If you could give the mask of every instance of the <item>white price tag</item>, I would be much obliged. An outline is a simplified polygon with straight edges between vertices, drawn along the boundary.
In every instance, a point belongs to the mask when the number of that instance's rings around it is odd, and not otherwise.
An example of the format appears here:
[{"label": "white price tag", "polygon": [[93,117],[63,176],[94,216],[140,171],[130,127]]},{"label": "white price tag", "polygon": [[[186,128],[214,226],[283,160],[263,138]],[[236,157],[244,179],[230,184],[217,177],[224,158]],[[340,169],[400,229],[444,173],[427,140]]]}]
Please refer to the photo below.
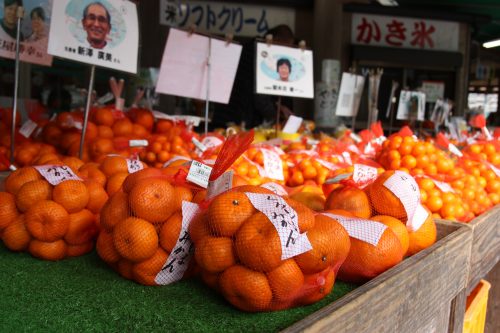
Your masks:
[{"label": "white price tag", "polygon": [[391,176],[384,182],[384,186],[390,190],[395,196],[399,198],[405,210],[408,220],[406,223],[407,228],[410,230],[416,230],[414,222],[419,222],[414,220],[414,216],[418,206],[420,205],[420,191],[418,185],[413,177],[404,172],[400,171],[395,171],[395,173]]},{"label": "white price tag", "polygon": [[197,153],[198,157],[199,156],[208,149],[207,148],[207,147],[194,137],[193,136],[191,140],[194,145],[195,145]]},{"label": "white price tag", "polygon": [[132,139],[134,140],[129,140],[129,147],[147,147],[149,145],[148,140],[142,140]]},{"label": "white price tag", "polygon": [[288,194],[288,193],[282,185],[273,182],[270,182],[260,185],[262,187],[268,189],[272,191],[276,194],[282,196],[287,196]]},{"label": "white price tag", "polygon": [[165,168],[167,167],[174,162],[178,160],[191,161],[191,160],[183,156],[178,155],[173,157],[166,162],[164,163],[163,168]]},{"label": "white price tag", "polygon": [[461,157],[463,156],[462,152],[454,145],[455,144],[449,143],[448,148],[449,151],[453,154],[459,157]]},{"label": "white price tag", "polygon": [[28,119],[21,127],[19,130],[19,133],[24,136],[24,137],[29,138],[38,125],[30,119]]},{"label": "white price tag", "polygon": [[187,180],[192,182],[204,188],[207,188],[211,171],[212,171],[212,167],[209,166],[201,163],[197,161],[192,161],[187,177]]},{"label": "white price tag", "polygon": [[216,147],[224,143],[223,142],[223,141],[218,138],[214,136],[206,136],[208,137],[204,137],[201,142],[206,148],[211,148]]},{"label": "white price tag", "polygon": [[279,155],[273,151],[266,149],[261,149],[263,155],[264,169],[266,173],[267,177],[278,180],[284,180],[283,168],[282,161]]},{"label": "white price tag", "polygon": [[55,186],[67,180],[77,180],[82,181],[82,179],[77,176],[72,170],[69,166],[47,165],[41,166],[35,166],[35,168],[51,185]]},{"label": "white price tag", "polygon": [[336,220],[345,228],[349,235],[349,236],[370,244],[374,246],[377,246],[380,239],[387,228],[387,226],[381,223],[364,219],[352,217],[348,217],[340,215],[329,213],[323,213],[321,214]]},{"label": "white price tag", "polygon": [[128,172],[131,174],[143,169],[144,167],[143,163],[140,161],[136,159],[126,159]]},{"label": "white price tag", "polygon": [[233,180],[233,176],[234,172],[231,170],[229,171],[224,173],[219,177],[213,181],[209,181],[208,186],[206,198],[210,199],[218,195],[231,189],[232,187]]},{"label": "white price tag", "polygon": [[280,259],[285,260],[313,249],[305,233],[300,234],[298,226],[298,218],[297,214],[293,208],[289,206],[283,198],[277,195],[265,194],[245,193],[254,207],[265,215],[271,222],[277,230],[281,243],[282,254]]},{"label": "white price tag", "polygon": [[182,224],[180,234],[175,246],[160,271],[155,278],[155,282],[160,285],[167,285],[173,282],[180,280],[183,276],[188,267],[194,252],[194,245],[189,236],[188,229],[191,222],[198,213],[199,213],[200,209],[198,205],[194,203],[183,201],[182,204]]},{"label": "white price tag", "polygon": [[285,125],[282,130],[282,132],[292,134],[296,133],[299,129],[303,121],[303,118],[292,115],[290,115]]},{"label": "white price tag", "polygon": [[366,165],[360,164],[354,164],[354,167],[353,174],[352,178],[355,183],[361,183],[363,184],[368,183],[376,179],[378,175],[377,168]]}]

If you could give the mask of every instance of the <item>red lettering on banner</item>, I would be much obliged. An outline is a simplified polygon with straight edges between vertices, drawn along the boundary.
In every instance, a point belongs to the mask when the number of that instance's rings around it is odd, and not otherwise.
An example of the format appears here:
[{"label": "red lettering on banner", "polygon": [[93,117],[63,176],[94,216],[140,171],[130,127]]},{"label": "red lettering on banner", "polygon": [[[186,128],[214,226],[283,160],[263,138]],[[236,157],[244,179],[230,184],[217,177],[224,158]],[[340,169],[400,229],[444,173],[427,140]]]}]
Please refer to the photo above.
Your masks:
[{"label": "red lettering on banner", "polygon": [[378,42],[381,38],[381,32],[377,22],[373,20],[370,24],[363,16],[362,21],[362,23],[356,27],[358,31],[357,40],[359,42],[370,43],[372,39]]},{"label": "red lettering on banner", "polygon": [[387,27],[389,32],[385,37],[386,42],[390,45],[395,46],[400,46],[404,43],[402,43],[406,38],[405,33],[407,29],[405,27],[403,22],[393,19],[391,23],[387,24]]},{"label": "red lettering on banner", "polygon": [[435,28],[432,24],[427,29],[426,24],[423,20],[414,24],[414,30],[411,35],[415,38],[411,41],[411,45],[415,46],[417,45],[422,48],[424,48],[426,43],[427,42],[430,48],[434,48],[434,42],[431,37],[431,34],[435,32]]}]

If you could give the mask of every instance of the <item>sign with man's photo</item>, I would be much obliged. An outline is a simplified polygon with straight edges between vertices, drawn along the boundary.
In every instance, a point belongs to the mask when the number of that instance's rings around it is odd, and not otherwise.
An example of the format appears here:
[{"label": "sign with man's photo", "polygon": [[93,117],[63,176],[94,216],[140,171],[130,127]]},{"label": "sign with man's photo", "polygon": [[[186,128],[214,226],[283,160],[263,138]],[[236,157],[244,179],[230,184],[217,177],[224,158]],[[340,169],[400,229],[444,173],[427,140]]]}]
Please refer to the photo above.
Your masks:
[{"label": "sign with man's photo", "polygon": [[256,93],[262,94],[310,98],[314,98],[313,73],[313,55],[311,50],[283,46],[264,43],[257,43],[256,48]]},{"label": "sign with man's photo", "polygon": [[3,4],[0,8],[0,57],[15,59],[17,27],[17,13],[20,6],[24,7],[24,16],[21,22],[20,37],[20,60],[26,62],[49,66],[52,64],[52,57],[47,52],[51,10],[52,6],[52,0],[2,0]]},{"label": "sign with man's photo", "polygon": [[136,5],[130,1],[118,0],[53,0],[52,23],[49,39],[49,53],[53,55],[90,64],[133,73],[137,73],[138,35],[138,22]]}]

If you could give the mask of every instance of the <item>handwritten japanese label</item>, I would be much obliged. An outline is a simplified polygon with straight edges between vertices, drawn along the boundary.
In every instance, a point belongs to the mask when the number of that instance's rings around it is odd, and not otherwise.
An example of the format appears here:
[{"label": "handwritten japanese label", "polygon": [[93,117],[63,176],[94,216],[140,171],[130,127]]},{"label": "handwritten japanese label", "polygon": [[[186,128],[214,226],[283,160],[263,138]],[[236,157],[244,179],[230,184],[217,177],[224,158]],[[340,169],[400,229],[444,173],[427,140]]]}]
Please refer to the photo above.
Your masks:
[{"label": "handwritten japanese label", "polygon": [[212,170],[212,167],[209,166],[204,164],[197,161],[192,161],[188,174],[186,179],[204,188],[208,188],[209,177]]},{"label": "handwritten japanese label", "polygon": [[34,131],[37,127],[38,125],[30,119],[28,119],[21,127],[19,130],[19,133],[24,136],[24,137],[29,138]]},{"label": "handwritten japanese label", "polygon": [[295,24],[295,10],[287,7],[280,7],[262,6],[237,3],[218,2],[188,1],[177,2],[177,8],[173,8],[176,1],[168,0],[161,0],[160,5],[160,24],[185,28],[190,27],[193,23],[202,31],[218,34],[230,32],[236,35],[247,36],[263,35],[270,28],[279,24],[286,24],[293,27]]},{"label": "handwritten japanese label", "polygon": [[411,48],[431,50],[437,50],[458,51],[459,31],[459,24],[454,22],[441,21],[418,18],[398,17],[363,14],[353,14],[351,28],[351,43],[356,44],[391,47],[398,48]]},{"label": "handwritten japanese label", "polygon": [[75,174],[70,167],[66,166],[46,165],[41,166],[35,166],[35,168],[51,185],[55,186],[67,180],[77,180],[82,181],[82,179]]},{"label": "handwritten japanese label", "polygon": [[349,236],[370,244],[374,246],[377,246],[380,239],[387,228],[387,226],[381,223],[374,221],[358,218],[352,217],[348,217],[340,215],[329,213],[323,213],[321,214],[333,219],[337,221],[345,228],[349,235]]},{"label": "handwritten japanese label", "polygon": [[162,268],[155,278],[155,282],[160,285],[167,285],[173,282],[175,282],[181,279],[187,269],[194,252],[194,245],[189,236],[188,229],[191,222],[195,216],[199,213],[200,209],[198,205],[194,203],[183,201],[182,204],[182,225],[179,237],[173,249]]},{"label": "handwritten japanese label", "polygon": [[264,165],[264,169],[266,173],[267,177],[278,180],[284,180],[283,167],[282,161],[279,155],[273,151],[266,149],[261,149],[263,155]]},{"label": "handwritten japanese label", "polygon": [[268,189],[272,191],[276,194],[281,196],[285,196],[289,194],[288,193],[282,185],[273,182],[270,182],[260,185],[262,187]]},{"label": "handwritten japanese label", "polygon": [[366,184],[376,179],[378,174],[377,169],[377,168],[366,165],[358,164],[354,164],[354,167],[353,174],[352,178],[355,183]]},{"label": "handwritten japanese label", "polygon": [[317,82],[315,88],[315,113],[314,111],[315,122],[325,127],[332,126],[336,124],[335,114],[335,110],[338,100],[338,92],[339,94],[338,84],[335,86],[327,84],[323,82]]},{"label": "handwritten japanese label", "polygon": [[300,234],[298,226],[298,216],[294,209],[289,206],[281,196],[268,194],[245,193],[254,207],[265,215],[269,219],[276,229],[280,238],[282,252],[281,259],[285,260],[313,249],[305,233]]},{"label": "handwritten japanese label", "polygon": [[396,172],[384,182],[384,186],[388,189],[399,199],[405,210],[408,219],[406,223],[407,228],[411,231],[415,231],[419,229],[421,225],[425,222],[424,214],[416,214],[418,206],[420,206],[420,191],[418,185],[413,177],[402,171],[394,171]]},{"label": "handwritten japanese label", "polygon": [[224,173],[219,177],[213,181],[209,181],[208,186],[206,198],[210,199],[218,195],[231,189],[232,187],[233,180],[233,176],[234,172],[231,170],[229,171]]},{"label": "handwritten japanese label", "polygon": [[128,172],[131,173],[133,173],[143,169],[144,167],[143,163],[136,159],[126,159]]}]

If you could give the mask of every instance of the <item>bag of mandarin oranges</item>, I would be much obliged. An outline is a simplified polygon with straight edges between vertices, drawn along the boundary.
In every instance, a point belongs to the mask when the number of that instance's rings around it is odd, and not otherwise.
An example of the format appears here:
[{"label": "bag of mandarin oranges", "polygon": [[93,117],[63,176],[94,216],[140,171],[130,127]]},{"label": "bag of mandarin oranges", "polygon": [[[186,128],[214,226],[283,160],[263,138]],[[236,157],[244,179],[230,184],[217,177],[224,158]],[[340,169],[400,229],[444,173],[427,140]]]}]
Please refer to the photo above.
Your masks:
[{"label": "bag of mandarin oranges", "polygon": [[[350,244],[349,237],[345,229],[333,219],[323,215],[317,215],[310,209],[299,202],[276,194],[272,190],[256,186],[242,185],[213,196],[207,194],[207,200],[201,203],[199,212],[189,225],[189,234],[194,244],[194,258],[201,271],[201,277],[206,284],[221,293],[226,300],[240,310],[251,312],[280,310],[313,303],[325,297],[332,290],[338,269],[348,255]],[[244,146],[228,140],[218,156],[214,169],[218,169],[218,161],[224,161],[229,156],[239,156],[231,152]],[[211,179],[217,182],[219,174],[211,173]]]},{"label": "bag of mandarin oranges", "polygon": [[[98,236],[96,248],[99,256],[122,276],[144,285],[165,285],[192,276],[197,272],[193,259],[193,245],[188,234],[188,226],[200,209],[194,201],[201,201],[206,191],[191,179],[193,168],[195,176],[208,175],[206,168],[196,169],[200,162],[173,158],[163,169],[147,168],[130,174],[126,177],[120,190],[113,194],[104,206],[100,215],[101,231]],[[237,150],[223,164],[217,159],[218,164],[213,167],[220,175],[239,155]],[[246,145],[240,142],[236,145],[242,152],[251,141]]]},{"label": "bag of mandarin oranges", "polygon": [[45,260],[53,261],[85,254],[91,251],[94,246],[94,241],[98,228],[96,221],[98,213],[108,198],[102,185],[91,180],[84,180],[78,176],[78,166],[84,163],[75,157],[66,157],[71,166],[65,165],[59,160],[53,160],[53,164],[19,168],[10,174],[5,181],[5,192],[0,192],[0,232],[4,245],[12,251],[26,251],[35,257]]},{"label": "bag of mandarin oranges", "polygon": [[420,204],[420,191],[414,178],[403,171],[387,171],[380,173],[376,168],[364,165],[355,164],[353,173],[338,183],[336,188],[329,194],[326,200],[324,214],[336,219],[349,231],[351,246],[349,254],[339,271],[339,279],[350,282],[361,283],[373,278],[402,261],[404,257],[412,255],[432,245],[436,240],[436,226],[429,211]]}]

